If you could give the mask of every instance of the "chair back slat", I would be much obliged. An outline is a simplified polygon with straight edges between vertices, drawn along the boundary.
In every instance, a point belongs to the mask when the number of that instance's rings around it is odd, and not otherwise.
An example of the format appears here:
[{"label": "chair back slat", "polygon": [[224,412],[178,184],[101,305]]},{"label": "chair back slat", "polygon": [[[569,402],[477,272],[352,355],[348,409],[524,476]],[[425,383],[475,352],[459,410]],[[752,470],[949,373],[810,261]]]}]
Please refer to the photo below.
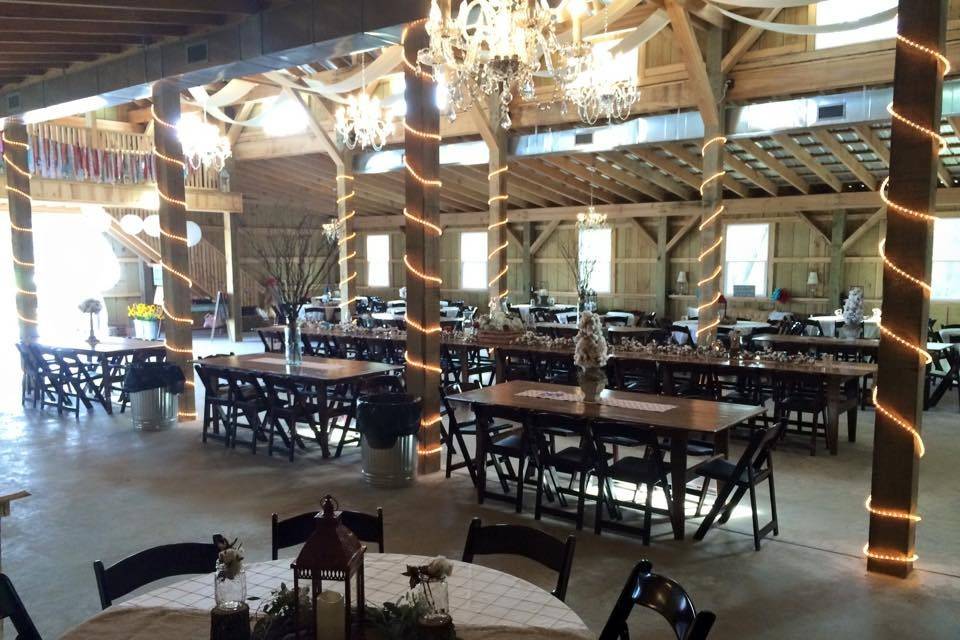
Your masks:
[{"label": "chair back slat", "polygon": [[18,640],[40,640],[41,637],[8,576],[0,572],[0,625],[5,619],[9,619],[16,634],[14,638]]},{"label": "chair back slat", "polygon": [[[271,522],[272,532],[272,560],[278,560],[278,550],[305,543],[316,528],[316,521],[317,511],[310,511],[280,521],[277,513],[272,514]],[[380,553],[384,553],[384,533],[382,508],[377,508],[376,515],[361,512],[345,510],[341,511],[341,523],[353,532],[361,542],[376,542]]]},{"label": "chair back slat", "polygon": [[634,607],[638,605],[654,610],[667,620],[679,640],[689,640],[693,637],[690,632],[697,626],[698,639],[706,638],[716,616],[708,612],[696,623],[698,616],[691,598],[680,584],[664,576],[652,573],[652,564],[647,560],[642,560],[635,566],[627,580],[600,635],[598,640],[617,640],[622,637],[627,627],[627,621]]},{"label": "chair back slat", "polygon": [[576,540],[573,535],[568,536],[566,541],[562,541],[540,530],[520,525],[497,524],[483,527],[480,518],[474,518],[471,522],[462,558],[464,562],[472,563],[476,555],[504,554],[521,556],[537,562],[548,568],[558,572],[558,583],[552,594],[562,601],[565,597],[570,576]]},{"label": "chair back slat", "polygon": [[137,553],[124,559],[109,567],[105,567],[99,559],[93,564],[102,606],[105,610],[114,600],[150,583],[163,578],[174,576],[209,573],[214,572],[219,550],[214,543],[178,543],[154,547]]}]

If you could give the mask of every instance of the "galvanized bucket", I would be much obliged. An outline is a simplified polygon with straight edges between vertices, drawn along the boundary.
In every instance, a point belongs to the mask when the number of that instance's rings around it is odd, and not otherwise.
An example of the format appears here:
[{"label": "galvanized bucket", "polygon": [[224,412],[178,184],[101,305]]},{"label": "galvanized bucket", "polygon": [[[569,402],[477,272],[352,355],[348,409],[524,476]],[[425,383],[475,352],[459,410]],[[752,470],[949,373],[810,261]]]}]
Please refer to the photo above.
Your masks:
[{"label": "galvanized bucket", "polygon": [[176,424],[178,412],[178,395],[169,392],[163,388],[159,388],[130,393],[130,408],[133,424],[136,429],[147,431],[154,431],[172,428]]},{"label": "galvanized bucket", "polygon": [[370,446],[365,442],[361,443],[362,454],[361,461],[362,472],[366,480],[371,486],[383,488],[395,488],[409,486],[416,479],[417,445],[417,435],[398,436],[395,443],[391,448],[377,449]]}]

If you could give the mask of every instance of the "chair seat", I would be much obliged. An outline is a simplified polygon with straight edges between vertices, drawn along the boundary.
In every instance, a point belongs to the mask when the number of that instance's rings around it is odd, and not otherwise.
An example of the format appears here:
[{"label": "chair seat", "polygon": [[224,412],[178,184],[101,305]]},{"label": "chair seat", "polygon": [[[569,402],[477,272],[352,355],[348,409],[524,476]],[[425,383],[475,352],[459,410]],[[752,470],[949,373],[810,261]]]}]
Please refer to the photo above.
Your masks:
[{"label": "chair seat", "polygon": [[804,395],[791,395],[781,401],[781,408],[790,411],[798,411],[810,413],[814,413],[822,411],[826,408],[826,401],[824,398]]},{"label": "chair seat", "polygon": [[662,471],[661,467],[657,462],[636,457],[628,456],[621,459],[609,466],[606,475],[614,479],[623,481],[632,482],[636,484],[654,482],[658,480]]},{"label": "chair seat", "polygon": [[714,455],[716,450],[713,444],[705,441],[692,440],[687,443],[687,455],[690,456],[701,457]]},{"label": "chair seat", "polygon": [[[737,465],[733,462],[722,458],[716,458],[697,467],[696,472],[698,475],[723,482],[731,482]],[[740,478],[740,482],[747,482],[748,478],[745,469]]]},{"label": "chair seat", "polygon": [[511,450],[520,455],[523,451],[523,436],[519,433],[512,433],[508,435],[504,434],[503,437],[494,437],[491,444],[499,450]]}]

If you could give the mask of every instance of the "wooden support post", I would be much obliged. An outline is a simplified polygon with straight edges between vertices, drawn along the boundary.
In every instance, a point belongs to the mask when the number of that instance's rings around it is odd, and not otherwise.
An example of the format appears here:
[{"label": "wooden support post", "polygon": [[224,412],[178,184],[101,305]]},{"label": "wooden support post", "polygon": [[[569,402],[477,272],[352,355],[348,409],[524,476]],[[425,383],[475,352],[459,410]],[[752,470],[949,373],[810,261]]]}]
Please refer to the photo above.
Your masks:
[{"label": "wooden support post", "polygon": [[193,325],[191,311],[191,288],[188,247],[186,241],[186,208],[182,150],[175,126],[180,117],[180,96],[178,88],[174,84],[160,81],[153,84],[154,132],[154,144],[157,152],[156,165],[159,200],[160,250],[163,275],[164,326],[167,360],[180,366],[188,382],[186,390],[180,397],[179,416],[181,420],[194,420],[196,416],[192,367],[189,361],[193,359],[192,344]]},{"label": "wooden support post", "polygon": [[507,224],[507,182],[508,178],[507,137],[507,130],[499,125],[500,109],[504,108],[500,103],[500,94],[494,94],[489,100],[489,129],[493,134],[488,142],[489,154],[489,168],[488,263],[488,288],[490,300],[502,303],[508,297]]},{"label": "wooden support post", "polygon": [[669,218],[662,217],[657,220],[657,261],[654,267],[652,289],[655,297],[654,302],[654,307],[658,320],[665,318],[668,313],[668,293],[670,285],[669,278],[669,254],[667,247],[669,236]]},{"label": "wooden support post", "polygon": [[[890,337],[890,333],[913,345],[926,345],[929,299],[923,288],[889,268],[884,268],[882,314],[884,327],[878,353],[877,404],[872,481],[868,570],[905,578],[913,569],[916,522],[910,516],[916,514],[919,466],[922,444],[919,439],[924,401],[925,364],[917,351]],[[919,127],[935,131],[940,129],[943,67],[934,56],[901,40],[897,42],[895,55],[893,109],[915,126],[894,118],[892,126],[889,200],[911,210],[935,213],[939,144]],[[888,206],[886,256],[897,268],[924,282],[930,282],[933,226],[929,220],[906,214]],[[947,0],[900,0],[898,35],[929,50],[944,51]],[[912,425],[913,434],[904,425]]]},{"label": "wooden support post", "polygon": [[533,223],[527,221],[521,225],[523,230],[522,236],[521,259],[521,265],[522,275],[520,279],[521,285],[525,287],[520,298],[522,303],[527,297],[526,293],[536,288],[532,249],[533,237]]},{"label": "wooden support post", "polygon": [[35,279],[31,189],[27,160],[28,139],[25,125],[18,122],[8,122],[3,131],[4,159],[7,167],[6,184],[11,231],[12,254],[16,292],[16,303],[20,340],[24,342],[34,341],[37,336],[37,297]]},{"label": "wooden support post", "polygon": [[[720,320],[721,308],[714,302],[722,291],[725,274],[721,272],[725,247],[722,243],[724,219],[722,214],[716,215],[723,208],[723,176],[725,148],[725,119],[722,105],[714,105],[719,115],[714,118],[704,116],[704,139],[701,183],[702,205],[699,225],[700,255],[700,266],[698,282],[699,294],[699,323],[697,342],[701,345],[708,345],[715,339],[717,332],[716,327]],[[705,53],[705,64],[712,96],[722,96],[724,76],[721,70],[723,50],[723,31],[712,27],[708,32]]]},{"label": "wooden support post", "polygon": [[846,211],[841,210],[834,212],[831,235],[830,256],[830,270],[827,295],[828,299],[827,308],[827,313],[831,313],[839,303],[844,280],[844,250],[843,246],[845,237],[846,217]]},{"label": "wooden support post", "polygon": [[224,244],[224,250],[226,274],[226,292],[229,312],[227,322],[228,339],[235,342],[242,342],[243,338],[242,313],[242,296],[240,262],[237,252],[237,233],[238,221],[231,212],[223,212]]},{"label": "wooden support post", "polygon": [[[440,349],[439,306],[441,281],[439,277],[439,234],[434,227],[408,219],[405,227],[407,278],[407,339],[406,376],[408,392],[422,398],[422,417],[420,434],[418,470],[421,474],[441,470],[442,450],[440,435],[441,419],[439,413]],[[405,158],[407,165],[405,177],[406,207],[408,214],[432,225],[439,225],[439,114],[435,99],[436,84],[430,76],[405,66],[406,94],[406,113]],[[404,35],[405,56],[410,60],[416,59],[417,51],[427,45],[427,37],[422,23],[408,28]]]},{"label": "wooden support post", "polygon": [[355,182],[352,170],[352,157],[345,151],[341,151],[343,162],[337,166],[336,185],[337,189],[337,212],[341,235],[339,242],[339,285],[341,300],[341,322],[349,322],[356,311],[356,293],[358,285],[356,263],[358,237],[356,231],[356,212],[353,206],[355,199]]}]

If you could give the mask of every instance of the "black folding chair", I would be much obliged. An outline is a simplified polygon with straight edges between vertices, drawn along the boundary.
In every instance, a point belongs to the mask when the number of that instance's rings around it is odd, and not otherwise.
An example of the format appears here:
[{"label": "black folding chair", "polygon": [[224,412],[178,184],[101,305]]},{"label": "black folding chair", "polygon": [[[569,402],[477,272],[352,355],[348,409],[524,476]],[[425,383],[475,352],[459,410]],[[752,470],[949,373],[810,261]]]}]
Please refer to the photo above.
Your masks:
[{"label": "black folding chair", "polygon": [[[272,560],[278,560],[278,550],[305,543],[316,528],[317,511],[311,511],[281,520],[275,512],[271,518],[272,540]],[[384,529],[382,508],[377,508],[376,515],[346,510],[340,511],[341,523],[353,532],[361,542],[376,542],[380,553],[384,553]]]},{"label": "black folding chair", "polygon": [[12,640],[40,640],[41,637],[8,576],[0,572],[0,626],[5,619],[9,619],[16,634]]},{"label": "black folding chair", "polygon": [[151,548],[137,553],[107,567],[99,560],[93,563],[101,603],[103,610],[112,605],[114,600],[154,581],[173,576],[210,573],[214,571],[218,556],[218,547],[212,543],[176,543]]},{"label": "black folding chair", "polygon": [[537,529],[520,525],[497,524],[483,527],[480,518],[473,518],[470,525],[462,558],[463,562],[472,563],[477,555],[505,554],[524,557],[537,562],[559,573],[556,587],[550,592],[562,602],[565,598],[571,572],[576,540],[572,534],[563,541]]},{"label": "black folding chair", "polygon": [[717,617],[712,612],[706,611],[697,612],[691,599],[683,587],[673,580],[664,576],[652,573],[652,562],[643,559],[635,566],[627,580],[600,635],[598,640],[629,640],[628,619],[633,609],[637,605],[651,609],[665,618],[670,625],[678,640],[705,640]]},{"label": "black folding chair", "polygon": [[[718,492],[713,506],[695,534],[695,540],[701,541],[719,515],[719,524],[725,523],[745,493],[749,492],[751,505],[754,545],[756,550],[760,551],[760,540],[772,531],[775,536],[779,533],[773,472],[772,449],[781,434],[783,427],[782,423],[768,428],[755,431],[741,457],[736,464],[721,458],[716,458],[696,467],[696,475],[705,478],[697,510],[699,515],[710,481],[715,480],[718,485]],[[756,487],[765,480],[769,482],[771,513],[771,521],[762,527],[759,526]]]}]

